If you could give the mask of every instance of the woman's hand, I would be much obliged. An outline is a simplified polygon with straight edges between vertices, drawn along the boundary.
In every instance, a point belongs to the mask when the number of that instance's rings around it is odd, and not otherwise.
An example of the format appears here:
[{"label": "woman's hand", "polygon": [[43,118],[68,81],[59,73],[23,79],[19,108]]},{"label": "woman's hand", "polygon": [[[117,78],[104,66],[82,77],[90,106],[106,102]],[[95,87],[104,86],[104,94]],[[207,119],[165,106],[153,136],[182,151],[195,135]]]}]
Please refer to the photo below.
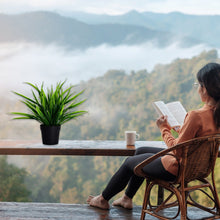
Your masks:
[{"label": "woman's hand", "polygon": [[167,116],[163,116],[159,117],[156,121],[156,123],[159,129],[163,124],[164,127],[164,125],[170,128],[171,129],[167,121]]}]

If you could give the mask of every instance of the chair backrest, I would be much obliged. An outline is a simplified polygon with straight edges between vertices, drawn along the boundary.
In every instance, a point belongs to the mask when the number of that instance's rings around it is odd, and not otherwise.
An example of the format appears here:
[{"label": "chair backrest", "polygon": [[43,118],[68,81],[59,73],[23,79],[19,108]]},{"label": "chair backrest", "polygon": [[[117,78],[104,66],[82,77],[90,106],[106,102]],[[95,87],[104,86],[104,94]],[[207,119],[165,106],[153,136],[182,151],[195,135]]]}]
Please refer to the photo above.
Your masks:
[{"label": "chair backrest", "polygon": [[213,136],[208,136],[194,139],[188,142],[186,146],[182,148],[182,159],[180,163],[179,177],[178,178],[177,182],[180,182],[183,177],[185,182],[188,182],[195,179],[199,179],[207,177],[214,169],[216,159],[218,155],[220,140],[220,135],[211,135]]}]

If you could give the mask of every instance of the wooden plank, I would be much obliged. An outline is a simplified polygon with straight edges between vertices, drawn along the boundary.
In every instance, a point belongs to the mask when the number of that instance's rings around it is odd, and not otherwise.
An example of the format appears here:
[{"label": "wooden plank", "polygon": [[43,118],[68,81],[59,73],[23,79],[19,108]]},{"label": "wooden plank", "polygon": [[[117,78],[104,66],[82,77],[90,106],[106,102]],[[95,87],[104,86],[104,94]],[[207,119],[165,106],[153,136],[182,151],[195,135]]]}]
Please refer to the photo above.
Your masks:
[{"label": "wooden plank", "polygon": [[[109,210],[102,210],[97,208],[91,207],[86,204],[74,204],[52,203],[26,203],[4,202],[0,202],[0,219],[9,220],[62,220],[105,220],[109,219],[113,220],[139,220],[141,213],[141,206],[136,206],[131,210],[127,210],[120,207],[116,207],[112,206]],[[189,210],[188,214],[191,219],[202,219],[211,215],[207,213],[189,206]],[[173,216],[176,212],[176,207],[163,211],[168,213],[168,216]],[[151,220],[158,219],[146,214],[146,219]],[[175,219],[180,220],[180,215]]]},{"label": "wooden plank", "polygon": [[132,220],[140,220],[141,207],[135,207],[133,211],[112,207],[111,210],[103,210],[96,208],[91,207],[86,204],[73,204],[51,203],[20,203],[4,202],[0,204],[0,219],[4,218],[8,220],[34,220],[38,219],[43,220],[73,220],[104,220],[109,219]]}]

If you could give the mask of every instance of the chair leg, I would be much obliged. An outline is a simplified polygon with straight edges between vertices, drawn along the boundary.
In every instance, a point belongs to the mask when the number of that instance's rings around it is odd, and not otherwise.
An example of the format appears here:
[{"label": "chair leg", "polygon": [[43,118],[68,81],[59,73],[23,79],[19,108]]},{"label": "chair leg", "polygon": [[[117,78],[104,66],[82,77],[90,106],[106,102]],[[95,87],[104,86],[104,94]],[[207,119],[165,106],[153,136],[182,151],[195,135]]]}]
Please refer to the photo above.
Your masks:
[{"label": "chair leg", "polygon": [[164,200],[164,191],[163,186],[162,188],[159,184],[158,186],[158,194],[157,201],[157,205],[161,205]]},{"label": "chair leg", "polygon": [[214,175],[214,172],[212,172],[212,179],[213,193],[212,191],[213,195],[213,196],[215,200],[216,209],[216,213],[220,216],[220,203],[216,187]]},{"label": "chair leg", "polygon": [[150,183],[150,181],[148,180],[146,180],[146,185],[144,199],[142,207],[141,218],[141,220],[144,220],[145,219],[145,215],[146,215],[145,211],[144,211],[147,207],[149,199],[149,188],[148,190]]},{"label": "chair leg", "polygon": [[176,194],[179,196],[180,196],[180,202],[179,206],[180,204],[181,219],[182,220],[186,220],[187,218],[187,209],[186,196],[187,198],[184,188],[188,186],[186,184],[184,187],[183,183],[180,188],[180,191],[178,191],[178,189]]},{"label": "chair leg", "polygon": [[213,195],[215,199],[216,211],[216,212],[220,217],[220,207],[218,195],[216,191],[216,190],[215,188]]}]

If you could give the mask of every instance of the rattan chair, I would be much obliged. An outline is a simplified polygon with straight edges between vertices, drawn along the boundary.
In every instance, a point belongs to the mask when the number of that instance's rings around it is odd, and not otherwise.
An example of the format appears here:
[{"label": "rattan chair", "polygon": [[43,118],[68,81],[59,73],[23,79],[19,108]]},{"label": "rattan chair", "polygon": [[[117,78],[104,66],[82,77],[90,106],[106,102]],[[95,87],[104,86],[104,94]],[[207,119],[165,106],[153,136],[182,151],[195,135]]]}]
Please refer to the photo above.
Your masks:
[{"label": "rattan chair", "polygon": [[[187,206],[190,205],[211,213],[213,217],[209,219],[220,219],[220,205],[218,195],[216,189],[214,177],[214,168],[219,149],[220,139],[220,135],[213,135],[200,138],[196,138],[182,143],[170,148],[164,150],[147,159],[134,168],[135,175],[146,177],[146,187],[142,210],[141,216],[141,220],[145,220],[145,214],[147,213],[156,217],[164,220],[177,218],[177,216],[181,215],[181,220],[190,219],[187,215]],[[143,172],[142,168],[155,159],[176,150],[182,154],[179,161],[179,171],[176,180],[172,182],[165,181],[148,176]],[[154,201],[152,205],[151,198],[152,200],[151,192],[155,185],[163,188],[166,192],[166,197],[159,204]],[[206,196],[211,202],[213,207],[208,206],[208,207],[198,203],[194,197],[198,195],[196,190],[198,190]],[[163,209],[169,210],[175,210],[175,214],[171,216],[171,211],[169,213]],[[206,180],[210,173],[211,181]],[[178,208],[173,208],[175,206]]]}]

